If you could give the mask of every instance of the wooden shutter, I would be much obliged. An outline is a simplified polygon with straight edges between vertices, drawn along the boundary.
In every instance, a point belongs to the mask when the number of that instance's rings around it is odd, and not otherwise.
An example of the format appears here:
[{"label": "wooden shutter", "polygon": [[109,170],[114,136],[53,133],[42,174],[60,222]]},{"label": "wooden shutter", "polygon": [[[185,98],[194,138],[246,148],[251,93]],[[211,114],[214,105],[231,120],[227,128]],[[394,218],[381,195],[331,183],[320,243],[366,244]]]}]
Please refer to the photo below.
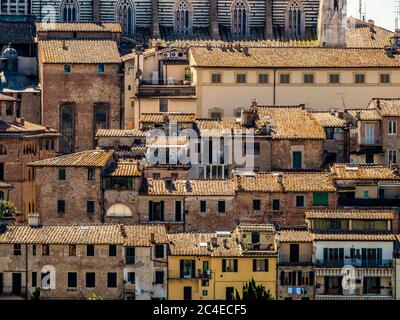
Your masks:
[{"label": "wooden shutter", "polygon": [[269,260],[267,259],[264,260],[265,267],[265,271],[268,272],[269,270]]},{"label": "wooden shutter", "polygon": [[163,221],[164,221],[164,201],[161,201],[160,204],[160,220]]},{"label": "wooden shutter", "polygon": [[257,260],[255,259],[253,259],[253,272],[256,271],[257,271],[257,266],[256,268],[257,264]]},{"label": "wooden shutter", "polygon": [[149,201],[149,221],[153,221],[153,201]]},{"label": "wooden shutter", "polygon": [[226,259],[222,259],[222,272],[226,272]]},{"label": "wooden shutter", "polygon": [[284,284],[285,272],[283,271],[281,271],[280,276],[280,285],[283,286],[284,286]]},{"label": "wooden shutter", "polygon": [[193,260],[192,261],[192,268],[191,272],[192,278],[195,278],[196,276],[195,271],[196,273],[196,264],[195,262],[197,261]]},{"label": "wooden shutter", "polygon": [[184,260],[180,260],[180,278],[183,278],[184,276]]},{"label": "wooden shutter", "polygon": [[238,259],[234,259],[234,272],[238,272]]}]

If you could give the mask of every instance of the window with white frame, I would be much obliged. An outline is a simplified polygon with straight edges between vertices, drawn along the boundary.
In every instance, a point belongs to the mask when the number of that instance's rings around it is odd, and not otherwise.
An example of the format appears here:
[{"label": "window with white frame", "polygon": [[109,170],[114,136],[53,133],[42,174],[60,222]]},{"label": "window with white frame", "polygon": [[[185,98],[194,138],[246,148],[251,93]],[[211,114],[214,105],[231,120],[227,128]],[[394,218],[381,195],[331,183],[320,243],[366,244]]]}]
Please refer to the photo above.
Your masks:
[{"label": "window with white frame", "polygon": [[397,135],[397,121],[394,121],[392,120],[388,122],[388,134],[391,135]]},{"label": "window with white frame", "polygon": [[395,149],[389,149],[388,152],[388,160],[389,164],[397,164],[397,150]]}]

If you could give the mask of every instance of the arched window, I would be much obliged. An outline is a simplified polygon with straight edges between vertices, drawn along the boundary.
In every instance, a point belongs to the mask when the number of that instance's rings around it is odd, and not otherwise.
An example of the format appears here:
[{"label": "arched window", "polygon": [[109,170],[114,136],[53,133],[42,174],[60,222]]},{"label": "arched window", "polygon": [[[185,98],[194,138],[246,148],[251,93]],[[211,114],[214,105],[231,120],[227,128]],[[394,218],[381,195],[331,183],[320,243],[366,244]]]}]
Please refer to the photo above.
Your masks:
[{"label": "arched window", "polygon": [[61,3],[60,12],[60,20],[63,22],[78,22],[79,20],[79,5],[77,1],[75,0],[65,0]]},{"label": "arched window", "polygon": [[97,103],[94,105],[93,114],[93,141],[95,141],[95,135],[98,129],[107,129],[108,127],[108,115],[109,105],[106,103]]},{"label": "arched window", "polygon": [[128,0],[122,0],[117,3],[116,14],[117,21],[121,23],[123,35],[130,36],[134,35],[134,7],[132,3]]},{"label": "arched window", "polygon": [[231,29],[233,34],[239,36],[244,36],[248,34],[249,26],[249,7],[247,3],[245,1],[241,0],[237,0],[232,4],[231,11]]},{"label": "arched window", "polygon": [[122,203],[118,203],[114,204],[107,210],[106,215],[109,217],[132,217],[133,214],[131,209],[126,205]]},{"label": "arched window", "polygon": [[0,200],[5,200],[5,196],[3,191],[0,191]]},{"label": "arched window", "polygon": [[63,154],[68,154],[74,152],[75,133],[74,122],[74,110],[73,106],[69,105],[62,105],[60,109],[60,131],[61,135],[60,148],[60,152]]},{"label": "arched window", "polygon": [[175,15],[175,32],[187,34],[191,32],[192,26],[192,10],[191,6],[189,2],[185,0],[181,0],[183,1],[178,2],[176,6],[174,11]]},{"label": "arched window", "polygon": [[286,25],[287,35],[290,36],[300,36],[304,34],[304,26],[305,20],[303,8],[301,2],[297,0],[296,0],[289,2],[286,12]]}]

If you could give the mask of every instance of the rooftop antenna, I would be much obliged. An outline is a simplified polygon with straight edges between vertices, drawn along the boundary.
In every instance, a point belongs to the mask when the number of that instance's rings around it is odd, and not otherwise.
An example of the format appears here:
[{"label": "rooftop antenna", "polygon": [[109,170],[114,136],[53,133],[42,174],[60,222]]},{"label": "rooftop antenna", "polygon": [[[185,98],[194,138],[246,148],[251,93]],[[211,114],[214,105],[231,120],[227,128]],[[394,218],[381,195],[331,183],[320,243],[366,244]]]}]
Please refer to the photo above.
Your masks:
[{"label": "rooftop antenna", "polygon": [[395,23],[395,30],[397,31],[399,29],[400,25],[400,0],[396,0],[395,3],[395,16],[396,14]]},{"label": "rooftop antenna", "polygon": [[367,20],[366,19],[366,5],[363,0],[359,0],[359,19],[363,21]]}]

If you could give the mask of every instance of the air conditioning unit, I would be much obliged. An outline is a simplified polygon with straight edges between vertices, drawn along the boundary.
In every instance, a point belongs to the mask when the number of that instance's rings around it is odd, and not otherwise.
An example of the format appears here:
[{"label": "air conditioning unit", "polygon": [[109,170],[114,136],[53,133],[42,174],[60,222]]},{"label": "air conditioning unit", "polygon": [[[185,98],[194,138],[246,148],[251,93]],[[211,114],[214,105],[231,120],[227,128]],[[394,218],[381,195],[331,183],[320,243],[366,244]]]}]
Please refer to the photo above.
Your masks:
[{"label": "air conditioning unit", "polygon": [[163,54],[164,58],[169,58],[170,56],[170,52],[164,52]]},{"label": "air conditioning unit", "polygon": [[171,52],[170,53],[170,57],[173,58],[178,58],[178,53],[175,51]]}]

